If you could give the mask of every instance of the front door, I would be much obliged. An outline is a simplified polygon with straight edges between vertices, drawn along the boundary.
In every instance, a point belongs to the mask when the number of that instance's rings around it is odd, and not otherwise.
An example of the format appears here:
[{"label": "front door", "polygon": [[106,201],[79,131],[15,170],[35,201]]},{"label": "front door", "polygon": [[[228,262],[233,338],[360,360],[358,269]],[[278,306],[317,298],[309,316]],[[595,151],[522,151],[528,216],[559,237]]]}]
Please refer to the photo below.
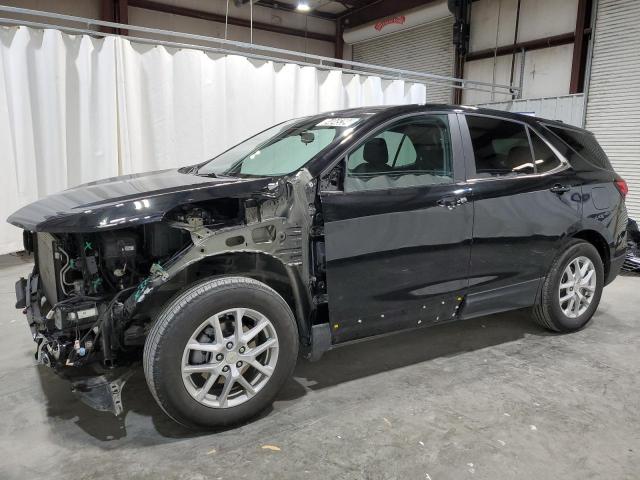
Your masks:
[{"label": "front door", "polygon": [[467,288],[473,211],[471,203],[467,202],[463,155],[457,118],[447,114],[423,114],[392,122],[355,146],[344,160],[346,164],[343,191],[321,193],[325,232],[329,310],[334,343],[386,332],[454,319]]}]

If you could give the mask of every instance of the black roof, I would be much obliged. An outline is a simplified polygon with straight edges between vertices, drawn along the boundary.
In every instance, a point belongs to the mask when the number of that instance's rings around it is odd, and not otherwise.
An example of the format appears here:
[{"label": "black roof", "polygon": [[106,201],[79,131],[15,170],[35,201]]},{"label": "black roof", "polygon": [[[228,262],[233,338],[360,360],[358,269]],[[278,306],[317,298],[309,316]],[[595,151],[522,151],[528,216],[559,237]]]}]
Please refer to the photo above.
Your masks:
[{"label": "black roof", "polygon": [[321,116],[333,115],[337,117],[362,116],[367,115],[384,117],[379,120],[383,120],[393,116],[422,111],[426,112],[433,111],[456,113],[466,112],[467,113],[475,113],[494,116],[509,119],[521,121],[533,125],[541,123],[579,130],[585,130],[578,127],[567,124],[557,120],[553,120],[525,114],[472,106],[443,104],[410,104],[408,105],[378,106],[353,108],[328,112],[321,114]]}]

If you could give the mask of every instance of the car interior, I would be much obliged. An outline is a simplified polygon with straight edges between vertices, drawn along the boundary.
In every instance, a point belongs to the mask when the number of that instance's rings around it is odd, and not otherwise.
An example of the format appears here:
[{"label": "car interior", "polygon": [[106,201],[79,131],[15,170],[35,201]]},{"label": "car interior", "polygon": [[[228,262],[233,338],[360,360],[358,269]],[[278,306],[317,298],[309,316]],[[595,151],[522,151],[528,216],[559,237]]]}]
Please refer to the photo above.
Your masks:
[{"label": "car interior", "polygon": [[345,181],[345,191],[374,190],[388,188],[395,188],[448,183],[452,183],[451,147],[447,125],[440,118],[432,120],[400,124],[369,139],[360,147],[349,155],[347,165],[347,175]]}]

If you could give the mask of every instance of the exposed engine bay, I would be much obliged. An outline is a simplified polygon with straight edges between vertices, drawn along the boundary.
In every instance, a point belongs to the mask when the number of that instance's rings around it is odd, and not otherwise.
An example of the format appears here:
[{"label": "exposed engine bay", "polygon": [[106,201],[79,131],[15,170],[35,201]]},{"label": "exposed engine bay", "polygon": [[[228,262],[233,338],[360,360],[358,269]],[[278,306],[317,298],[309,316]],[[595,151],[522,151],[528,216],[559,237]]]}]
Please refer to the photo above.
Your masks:
[{"label": "exposed engine bay", "polygon": [[[238,212],[222,201],[222,208],[205,208],[190,206],[176,209],[168,214],[165,221],[94,233],[69,233],[25,232],[25,249],[34,252],[36,265],[28,281],[31,298],[25,298],[24,307],[38,347],[37,357],[43,363],[57,369],[70,366],[78,367],[97,361],[107,368],[116,365],[118,360],[127,361],[144,343],[151,313],[148,308],[141,308],[137,301],[152,276],[163,275],[164,265],[193,246],[190,229],[213,228],[233,222]],[[27,280],[22,278],[22,283],[26,286]]]},{"label": "exposed engine bay", "polygon": [[[200,279],[232,272],[240,272],[267,281],[286,298],[305,297],[300,279],[309,275],[299,271],[306,263],[302,257],[310,253],[303,248],[302,231],[310,229],[309,198],[315,187],[305,174],[295,182],[296,188],[288,190],[283,183],[272,184],[266,192],[235,198],[225,198],[178,206],[165,213],[160,221],[129,227],[111,228],[83,233],[57,233],[24,231],[24,250],[34,253],[35,267],[28,279],[21,278],[16,285],[17,308],[23,308],[37,346],[36,359],[72,382],[72,387],[84,402],[95,408],[119,414],[123,410],[120,394],[125,381],[132,373],[131,366],[141,359],[145,341],[157,313],[176,292]],[[291,292],[284,285],[296,285],[299,291]],[[324,287],[322,274],[316,284]]]},{"label": "exposed engine bay", "polygon": [[156,223],[136,228],[110,231],[99,234],[60,234],[40,233],[30,234],[36,259],[37,271],[30,280],[35,297],[30,299],[39,305],[40,312],[32,312],[30,323],[38,339],[39,359],[52,367],[79,366],[97,359],[106,366],[112,366],[116,354],[143,344],[144,338],[144,318],[138,322],[126,300],[133,295],[140,282],[174,254],[190,244],[188,232],[170,227],[165,223]]}]

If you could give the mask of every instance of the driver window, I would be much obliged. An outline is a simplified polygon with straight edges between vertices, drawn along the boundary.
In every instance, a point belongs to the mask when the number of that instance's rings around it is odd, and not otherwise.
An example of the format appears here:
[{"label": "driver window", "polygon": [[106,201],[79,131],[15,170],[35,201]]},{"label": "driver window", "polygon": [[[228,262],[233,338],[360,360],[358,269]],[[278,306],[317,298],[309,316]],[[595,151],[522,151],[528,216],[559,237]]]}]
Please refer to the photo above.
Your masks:
[{"label": "driver window", "polygon": [[453,183],[451,145],[447,115],[429,115],[399,122],[369,139],[348,156],[344,188],[345,192],[410,187],[448,183]]}]

